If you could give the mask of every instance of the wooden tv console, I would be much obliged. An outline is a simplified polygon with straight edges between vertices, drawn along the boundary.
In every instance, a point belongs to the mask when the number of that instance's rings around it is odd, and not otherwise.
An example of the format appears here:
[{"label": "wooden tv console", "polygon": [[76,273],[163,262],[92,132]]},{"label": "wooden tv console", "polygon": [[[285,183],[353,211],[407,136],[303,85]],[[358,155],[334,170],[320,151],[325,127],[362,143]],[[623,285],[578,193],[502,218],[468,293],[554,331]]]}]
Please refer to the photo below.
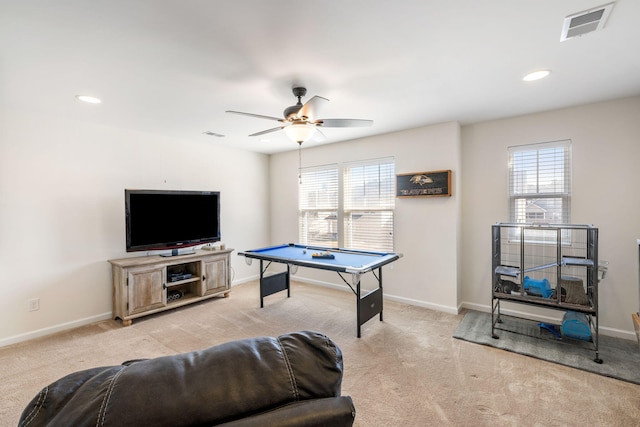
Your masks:
[{"label": "wooden tv console", "polygon": [[113,319],[121,319],[123,326],[131,325],[132,319],[144,316],[219,296],[228,297],[231,289],[230,264],[230,255],[233,249],[211,250],[199,250],[192,254],[170,257],[154,256],[134,257],[110,260],[112,267]]}]

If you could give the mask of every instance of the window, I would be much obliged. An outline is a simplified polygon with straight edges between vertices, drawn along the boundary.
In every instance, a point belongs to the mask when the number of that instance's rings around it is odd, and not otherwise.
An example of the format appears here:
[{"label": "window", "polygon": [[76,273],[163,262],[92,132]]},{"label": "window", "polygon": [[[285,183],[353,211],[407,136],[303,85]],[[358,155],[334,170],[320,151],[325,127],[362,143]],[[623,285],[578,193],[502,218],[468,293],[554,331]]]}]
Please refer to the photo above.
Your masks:
[{"label": "window", "polygon": [[344,192],[343,201],[344,247],[353,249],[374,250],[389,252],[393,252],[393,224],[395,201],[395,169],[393,160],[386,159],[381,161],[362,162],[348,163],[343,169],[343,186]]},{"label": "window", "polygon": [[333,165],[314,168],[307,168],[301,171],[300,176],[301,181],[299,187],[299,243],[307,245],[338,246],[338,229],[337,224],[338,202],[338,165]]},{"label": "window", "polygon": [[302,169],[299,191],[299,239],[302,244],[341,247],[345,248],[389,252],[393,251],[393,226],[395,202],[395,168],[393,158],[381,159]]},{"label": "window", "polygon": [[570,223],[571,179],[571,140],[555,142],[509,147],[509,191],[510,221],[516,223],[553,224]]}]

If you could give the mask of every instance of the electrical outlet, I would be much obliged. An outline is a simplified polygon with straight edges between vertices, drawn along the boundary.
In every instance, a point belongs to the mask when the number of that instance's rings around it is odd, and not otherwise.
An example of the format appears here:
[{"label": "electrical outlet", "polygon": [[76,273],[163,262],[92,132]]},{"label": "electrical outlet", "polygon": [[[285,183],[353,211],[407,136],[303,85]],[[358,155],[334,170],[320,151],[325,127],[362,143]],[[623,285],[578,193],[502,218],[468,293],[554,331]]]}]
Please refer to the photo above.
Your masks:
[{"label": "electrical outlet", "polygon": [[35,299],[30,299],[28,302],[28,311],[36,311],[40,309],[40,302],[39,298],[33,298]]}]

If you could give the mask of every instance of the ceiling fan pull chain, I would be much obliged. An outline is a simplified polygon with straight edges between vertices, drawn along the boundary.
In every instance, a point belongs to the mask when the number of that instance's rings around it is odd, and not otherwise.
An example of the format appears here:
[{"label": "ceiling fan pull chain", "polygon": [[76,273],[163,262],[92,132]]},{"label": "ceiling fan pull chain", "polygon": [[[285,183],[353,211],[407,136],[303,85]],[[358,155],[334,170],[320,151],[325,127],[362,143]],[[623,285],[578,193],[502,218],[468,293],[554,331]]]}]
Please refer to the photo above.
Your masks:
[{"label": "ceiling fan pull chain", "polygon": [[302,184],[301,175],[301,148],[302,142],[298,142],[299,146],[299,180],[299,184]]}]

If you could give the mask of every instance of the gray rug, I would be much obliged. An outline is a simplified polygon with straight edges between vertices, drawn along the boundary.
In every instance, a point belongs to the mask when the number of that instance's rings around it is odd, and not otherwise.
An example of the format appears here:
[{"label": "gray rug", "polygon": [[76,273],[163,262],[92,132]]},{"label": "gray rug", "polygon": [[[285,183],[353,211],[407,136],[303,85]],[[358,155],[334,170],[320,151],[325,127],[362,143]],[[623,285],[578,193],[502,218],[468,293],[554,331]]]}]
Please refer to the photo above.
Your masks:
[{"label": "gray rug", "polygon": [[637,341],[628,340],[599,335],[599,358],[603,360],[602,364],[594,363],[595,355],[593,343],[565,338],[559,339],[552,333],[540,327],[538,322],[502,315],[503,322],[497,325],[495,332],[499,339],[491,338],[491,314],[473,311],[469,311],[465,315],[452,337],[470,342],[489,346],[533,357],[609,377],[640,384],[640,351]]}]

